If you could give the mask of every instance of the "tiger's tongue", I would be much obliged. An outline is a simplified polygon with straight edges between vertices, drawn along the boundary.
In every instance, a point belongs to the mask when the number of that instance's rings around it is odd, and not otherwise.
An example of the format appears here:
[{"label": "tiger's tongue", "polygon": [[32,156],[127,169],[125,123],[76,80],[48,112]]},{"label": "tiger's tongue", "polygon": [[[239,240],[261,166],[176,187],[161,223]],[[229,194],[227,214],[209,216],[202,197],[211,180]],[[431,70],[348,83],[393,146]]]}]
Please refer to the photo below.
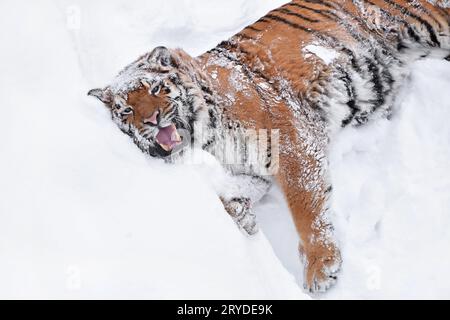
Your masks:
[{"label": "tiger's tongue", "polygon": [[174,124],[171,125],[163,128],[160,128],[158,133],[156,136],[156,141],[167,151],[169,151],[173,149],[173,147],[177,145],[181,140],[179,135]]}]

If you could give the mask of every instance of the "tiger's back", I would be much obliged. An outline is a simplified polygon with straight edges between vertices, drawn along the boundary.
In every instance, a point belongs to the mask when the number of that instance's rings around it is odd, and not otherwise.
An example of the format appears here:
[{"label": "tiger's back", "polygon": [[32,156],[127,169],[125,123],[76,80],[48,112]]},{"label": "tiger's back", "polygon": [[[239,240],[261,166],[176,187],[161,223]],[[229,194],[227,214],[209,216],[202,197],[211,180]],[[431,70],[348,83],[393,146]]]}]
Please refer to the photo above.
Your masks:
[{"label": "tiger's back", "polygon": [[286,80],[293,92],[301,101],[302,105],[319,110],[331,127],[365,124],[372,116],[390,114],[395,94],[407,72],[408,64],[421,57],[432,56],[443,58],[449,54],[450,46],[450,5],[443,1],[435,5],[425,0],[295,0],[271,12],[243,30],[228,41],[221,43],[215,50],[224,49],[235,54],[242,64],[246,65],[253,74],[270,82],[280,93],[284,90],[283,86]]}]

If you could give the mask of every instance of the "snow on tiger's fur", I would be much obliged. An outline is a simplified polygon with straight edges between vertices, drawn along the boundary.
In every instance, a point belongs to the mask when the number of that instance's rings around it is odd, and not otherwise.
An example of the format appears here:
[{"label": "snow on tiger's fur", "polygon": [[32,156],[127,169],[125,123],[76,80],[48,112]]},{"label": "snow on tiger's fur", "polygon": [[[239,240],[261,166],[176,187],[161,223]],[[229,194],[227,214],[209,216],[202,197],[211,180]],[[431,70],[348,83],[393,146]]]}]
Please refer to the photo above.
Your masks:
[{"label": "snow on tiger's fur", "polygon": [[423,57],[447,58],[450,53],[450,11],[445,2],[390,0],[323,0],[297,0],[272,11],[231,38],[201,56],[193,58],[180,49],[174,50],[159,47],[144,55],[124,69],[110,86],[89,91],[109,107],[113,120],[145,153],[170,160],[188,159],[189,145],[207,150],[217,157],[235,178],[231,184],[245,187],[225,188],[218,192],[226,210],[241,228],[250,235],[258,231],[251,205],[263,196],[270,184],[270,175],[274,176],[284,193],[301,239],[299,250],[305,266],[305,288],[312,292],[326,290],[336,281],[341,259],[329,217],[329,199],[332,189],[328,178],[326,154],[329,141],[338,129],[350,125],[361,125],[376,117],[391,115],[393,102],[403,79],[407,76],[410,63]]}]

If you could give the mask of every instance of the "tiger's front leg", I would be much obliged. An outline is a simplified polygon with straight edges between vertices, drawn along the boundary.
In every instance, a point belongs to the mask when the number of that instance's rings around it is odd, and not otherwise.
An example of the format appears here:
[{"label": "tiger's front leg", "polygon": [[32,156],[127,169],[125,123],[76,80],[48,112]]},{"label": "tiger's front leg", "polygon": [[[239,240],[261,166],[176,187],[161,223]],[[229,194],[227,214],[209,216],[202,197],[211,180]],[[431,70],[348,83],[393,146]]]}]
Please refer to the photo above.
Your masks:
[{"label": "tiger's front leg", "polygon": [[232,176],[228,182],[219,193],[219,197],[223,204],[226,211],[244,233],[250,236],[256,234],[259,230],[255,214],[252,209],[253,205],[259,201],[266,194],[270,188],[270,182],[264,178],[258,176],[241,174],[239,175]]},{"label": "tiger's front leg", "polygon": [[235,222],[241,230],[245,233],[250,236],[256,234],[259,230],[255,215],[252,210],[251,202],[249,198],[241,197],[236,197],[229,199],[220,198],[223,204],[225,209],[230,216]]},{"label": "tiger's front leg", "polygon": [[341,263],[341,255],[337,244],[333,236],[333,227],[328,216],[328,201],[332,186],[326,180],[326,162],[321,159],[316,159],[312,156],[292,156],[292,154],[281,154],[280,159],[280,169],[277,178],[288,202],[295,225],[300,237],[299,251],[304,264],[304,288],[310,292],[324,292],[336,282]]}]

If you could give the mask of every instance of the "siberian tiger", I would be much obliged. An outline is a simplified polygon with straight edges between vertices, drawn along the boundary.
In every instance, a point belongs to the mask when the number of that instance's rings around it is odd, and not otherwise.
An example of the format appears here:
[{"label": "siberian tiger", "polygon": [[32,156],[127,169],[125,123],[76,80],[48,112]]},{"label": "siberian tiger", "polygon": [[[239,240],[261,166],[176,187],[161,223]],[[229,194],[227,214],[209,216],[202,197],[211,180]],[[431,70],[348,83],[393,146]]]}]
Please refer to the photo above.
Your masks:
[{"label": "siberian tiger", "polygon": [[[299,251],[304,262],[304,287],[311,292],[324,291],[336,282],[341,263],[341,256],[329,217],[329,200],[332,189],[327,172],[327,148],[330,140],[341,127],[363,125],[371,119],[391,115],[394,99],[412,61],[426,57],[450,59],[450,0],[294,0],[274,10],[206,53],[194,58],[182,50],[159,47],[139,58],[122,70],[112,83],[104,88],[90,90],[89,95],[97,97],[109,108],[113,119],[124,133],[130,136],[142,151],[154,157],[166,158],[184,151],[191,140],[220,158],[221,147],[230,133],[246,130],[278,130],[278,145],[269,144],[267,157],[259,159],[256,165],[227,166],[230,172],[248,179],[244,182],[261,192],[255,197],[244,193],[219,195],[226,210],[247,233],[252,234],[257,230],[251,207],[269,187],[269,179],[261,173],[268,168],[278,168],[272,171],[285,196],[300,237]],[[180,131],[188,133],[189,138],[181,137]],[[278,148],[275,156],[272,148]]]}]

